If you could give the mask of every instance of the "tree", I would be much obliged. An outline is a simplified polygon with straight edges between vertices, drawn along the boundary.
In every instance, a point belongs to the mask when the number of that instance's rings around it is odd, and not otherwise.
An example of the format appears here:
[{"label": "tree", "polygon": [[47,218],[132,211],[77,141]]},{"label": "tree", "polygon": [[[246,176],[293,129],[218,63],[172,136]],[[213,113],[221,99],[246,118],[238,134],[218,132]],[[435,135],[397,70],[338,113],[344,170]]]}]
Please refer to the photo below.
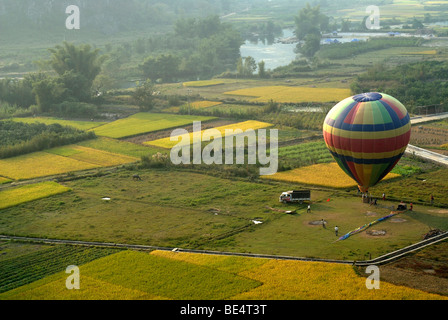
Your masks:
[{"label": "tree", "polygon": [[67,89],[62,85],[58,78],[52,77],[42,77],[41,79],[37,80],[33,83],[33,91],[36,96],[36,100],[39,112],[47,112],[51,111],[54,105],[62,102],[66,96]]},{"label": "tree", "polygon": [[350,31],[351,23],[349,19],[343,19],[341,23],[341,32],[348,32]]},{"label": "tree", "polygon": [[329,18],[325,15],[320,12],[320,6],[312,7],[308,2],[305,7],[300,10],[298,16],[295,17],[295,26],[296,24],[295,33],[299,40],[304,40],[307,34],[311,34],[320,35],[320,33],[327,30],[329,23]]},{"label": "tree", "polygon": [[87,80],[92,82],[101,70],[101,66],[105,58],[99,55],[99,48],[92,51],[90,45],[82,45],[78,47],[65,41],[62,46],[58,44],[56,47],[49,50],[52,54],[50,65],[58,75],[62,76],[65,72],[72,71],[83,75]]},{"label": "tree", "polygon": [[132,97],[135,103],[135,104],[139,106],[141,111],[148,111],[153,109],[154,105],[154,86],[150,80],[146,80],[142,85],[138,85],[133,94]]},{"label": "tree", "polygon": [[260,78],[265,78],[267,76],[265,68],[265,62],[263,60],[258,63],[258,74]]},{"label": "tree", "polygon": [[315,34],[308,34],[305,38],[304,44],[299,48],[299,52],[303,54],[306,57],[310,58],[314,56],[316,52],[320,50],[320,45],[321,37]]},{"label": "tree", "polygon": [[174,78],[178,76],[179,72],[180,63],[181,63],[180,59],[171,54],[163,54],[156,57],[148,57],[141,66],[143,73],[144,77],[148,79],[154,79],[156,80],[161,79],[164,81],[170,81]]},{"label": "tree", "polygon": [[49,50],[52,54],[49,64],[58,75],[63,78],[63,82],[70,82],[69,78],[77,78],[77,81],[81,81],[84,83],[77,83],[78,89],[74,90],[70,89],[72,91],[73,97],[80,101],[87,101],[91,94],[86,92],[91,89],[94,80],[101,71],[101,66],[106,57],[99,55],[99,49],[94,50],[93,51],[89,45],[82,45],[78,47],[70,43],[64,42],[63,45],[57,45],[56,47]]},{"label": "tree", "polygon": [[251,76],[255,72],[257,68],[257,64],[254,58],[250,56],[249,56],[244,59],[244,74],[248,76]]}]

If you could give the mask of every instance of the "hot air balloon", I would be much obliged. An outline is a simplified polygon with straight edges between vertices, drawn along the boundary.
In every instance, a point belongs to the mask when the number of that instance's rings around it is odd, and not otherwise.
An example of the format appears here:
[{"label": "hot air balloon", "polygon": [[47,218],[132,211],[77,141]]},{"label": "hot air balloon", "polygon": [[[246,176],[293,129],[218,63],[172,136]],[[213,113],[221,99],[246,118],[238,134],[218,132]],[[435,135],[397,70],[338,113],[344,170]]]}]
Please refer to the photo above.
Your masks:
[{"label": "hot air balloon", "polygon": [[375,185],[389,173],[398,162],[404,153],[410,140],[411,128],[410,117],[405,107],[396,98],[383,93],[371,92],[356,95],[345,99],[334,106],[326,117],[323,128],[324,137],[327,147],[335,160],[345,173],[357,182],[361,192],[366,193],[370,187]]}]

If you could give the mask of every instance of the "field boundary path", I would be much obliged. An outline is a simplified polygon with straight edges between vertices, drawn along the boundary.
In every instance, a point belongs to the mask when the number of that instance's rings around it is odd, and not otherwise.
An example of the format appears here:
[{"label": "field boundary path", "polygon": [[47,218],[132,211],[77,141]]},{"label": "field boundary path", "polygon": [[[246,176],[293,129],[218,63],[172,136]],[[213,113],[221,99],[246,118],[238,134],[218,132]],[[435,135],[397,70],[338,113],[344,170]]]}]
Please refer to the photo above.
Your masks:
[{"label": "field boundary path", "polygon": [[[405,152],[412,155],[422,158],[426,159],[433,162],[448,166],[448,156],[447,156],[421,148],[412,145],[408,145],[408,147]],[[411,118],[411,124],[414,125],[426,122],[435,121],[444,119],[448,118],[448,112],[443,112],[445,113],[441,113],[424,116],[418,116]]]},{"label": "field boundary path", "polygon": [[327,259],[286,256],[260,254],[229,252],[224,252],[204,250],[173,248],[143,245],[94,242],[71,240],[49,239],[1,235],[0,240],[7,240],[51,244],[57,244],[74,245],[92,247],[97,247],[118,248],[134,250],[149,251],[155,250],[203,254],[231,256],[238,256],[282,260],[289,260],[346,264],[359,266],[378,265],[383,265],[397,260],[408,254],[436,243],[444,241],[448,239],[448,230],[438,235],[403,248],[370,260],[363,261]]},{"label": "field boundary path", "polygon": [[426,159],[433,162],[448,166],[448,156],[447,156],[434,152],[421,148],[412,145],[408,145],[408,146],[405,152],[408,154],[414,155],[414,156]]}]

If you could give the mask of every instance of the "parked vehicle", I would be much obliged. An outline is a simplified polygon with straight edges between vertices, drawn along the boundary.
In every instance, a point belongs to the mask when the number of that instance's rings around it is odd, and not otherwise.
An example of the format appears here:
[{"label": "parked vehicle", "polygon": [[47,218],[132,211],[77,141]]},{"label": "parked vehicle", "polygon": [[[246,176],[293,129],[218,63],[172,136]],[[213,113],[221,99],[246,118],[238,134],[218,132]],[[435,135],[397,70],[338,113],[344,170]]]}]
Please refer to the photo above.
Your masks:
[{"label": "parked vehicle", "polygon": [[284,192],[280,195],[279,200],[279,202],[286,203],[297,203],[297,202],[301,204],[305,201],[310,201],[311,199],[311,191],[309,190],[301,190],[299,191],[290,191]]}]

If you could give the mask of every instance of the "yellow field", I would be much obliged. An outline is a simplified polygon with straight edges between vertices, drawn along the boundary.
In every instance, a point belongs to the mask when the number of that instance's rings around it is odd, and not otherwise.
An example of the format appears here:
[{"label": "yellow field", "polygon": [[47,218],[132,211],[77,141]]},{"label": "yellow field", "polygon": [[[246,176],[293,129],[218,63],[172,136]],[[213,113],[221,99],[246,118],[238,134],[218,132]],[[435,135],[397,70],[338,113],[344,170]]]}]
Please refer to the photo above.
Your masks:
[{"label": "yellow field", "polygon": [[0,192],[0,209],[3,209],[39,199],[45,198],[50,196],[70,191],[70,189],[54,182],[44,182],[37,184],[27,185],[12,189],[8,189]]},{"label": "yellow field", "polygon": [[187,82],[183,83],[183,86],[188,87],[200,87],[213,86],[217,85],[224,84],[224,81],[220,80],[206,80],[202,81],[195,81]]},{"label": "yellow field", "polygon": [[271,100],[281,103],[319,102],[338,102],[352,95],[350,89],[334,88],[316,88],[302,87],[280,86],[269,86],[265,87],[257,87],[227,92],[224,94],[232,95],[254,97],[251,101],[258,102],[268,102]]},{"label": "yellow field", "polygon": [[[239,130],[245,131],[250,129],[255,130],[266,128],[273,125],[268,123],[252,120],[214,128],[220,132],[223,137],[226,130],[236,130],[241,129]],[[152,141],[145,142],[145,144],[165,148],[171,148],[178,144],[180,141],[182,146],[183,145],[191,144],[193,141],[193,133],[181,135],[176,137],[175,141],[171,141],[169,137],[156,140]],[[201,138],[202,136],[205,130],[201,131]]]},{"label": "yellow field", "polygon": [[427,51],[411,52],[406,53],[406,54],[413,55],[435,55],[437,54],[437,50],[425,50]]},{"label": "yellow field", "polygon": [[0,177],[0,185],[11,181],[12,180],[2,177]]},{"label": "yellow field", "polygon": [[222,104],[222,102],[210,101],[197,101],[192,103],[191,102],[191,107],[197,109],[201,109],[210,107]]},{"label": "yellow field", "polygon": [[38,152],[12,158],[4,159],[0,160],[0,175],[6,177],[17,180],[22,179],[30,179],[38,177],[49,176],[75,171],[85,170],[99,167],[100,166],[78,160],[43,152]]},{"label": "yellow field", "polygon": [[39,177],[55,175],[64,173],[118,165],[137,162],[139,158],[114,153],[76,145],[71,145],[63,147],[52,149],[47,152],[38,152],[7,159],[0,160],[0,175],[6,177],[17,180],[26,179],[30,179]]},{"label": "yellow field", "polygon": [[154,251],[150,253],[131,251],[124,251],[119,253],[95,260],[80,267],[80,290],[67,290],[65,286],[66,273],[62,272],[1,294],[0,299],[27,300],[53,299],[58,300],[118,300],[159,300],[164,299],[187,300],[439,300],[446,300],[447,297],[380,281],[380,289],[366,289],[366,275],[357,275],[351,265],[331,263],[297,261],[199,254],[165,251]]},{"label": "yellow field", "polygon": [[77,151],[81,151],[79,153],[75,153],[69,156],[70,158],[81,161],[89,163],[106,167],[111,166],[124,164],[131,163],[135,162],[139,160],[138,158],[117,154],[90,148],[81,146],[72,146],[72,150],[73,149]]},{"label": "yellow field", "polygon": [[[279,172],[270,176],[262,176],[262,178],[279,181],[283,181],[295,183],[299,183],[329,187],[338,188],[347,188],[356,187],[357,183],[346,174],[334,161],[333,163],[323,164],[318,164],[306,167],[297,168],[289,171]],[[399,177],[399,174],[389,173],[383,180]]]}]

